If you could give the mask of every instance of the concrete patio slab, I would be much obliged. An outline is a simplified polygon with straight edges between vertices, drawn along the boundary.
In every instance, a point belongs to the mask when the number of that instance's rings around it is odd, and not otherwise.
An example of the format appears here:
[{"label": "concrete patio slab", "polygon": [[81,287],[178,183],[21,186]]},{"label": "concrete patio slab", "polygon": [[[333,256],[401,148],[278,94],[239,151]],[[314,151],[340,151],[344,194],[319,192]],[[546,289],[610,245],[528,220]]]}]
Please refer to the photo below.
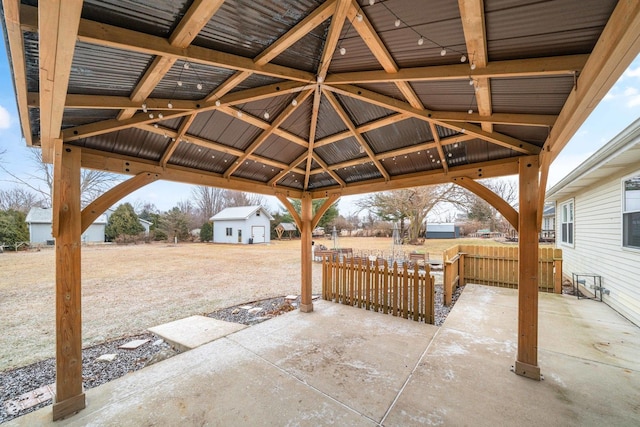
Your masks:
[{"label": "concrete patio slab", "polygon": [[[86,392],[88,407],[68,420],[51,423],[51,406],[9,422],[8,426],[54,425],[58,426],[105,425],[310,425],[391,426],[452,425],[496,426],[635,426],[640,425],[640,359],[631,357],[640,349],[640,330],[603,304],[556,295],[540,295],[540,346],[538,357],[544,381],[535,381],[516,375],[509,370],[515,359],[517,290],[468,285],[441,328],[324,301],[315,302],[313,313],[291,312],[234,333]],[[610,344],[605,349],[598,345],[605,337]]]},{"label": "concrete patio slab", "polygon": [[151,332],[161,337],[170,344],[181,351],[187,351],[230,334],[238,331],[247,327],[246,325],[222,321],[204,316],[200,316],[196,315],[157,326],[147,329]]}]

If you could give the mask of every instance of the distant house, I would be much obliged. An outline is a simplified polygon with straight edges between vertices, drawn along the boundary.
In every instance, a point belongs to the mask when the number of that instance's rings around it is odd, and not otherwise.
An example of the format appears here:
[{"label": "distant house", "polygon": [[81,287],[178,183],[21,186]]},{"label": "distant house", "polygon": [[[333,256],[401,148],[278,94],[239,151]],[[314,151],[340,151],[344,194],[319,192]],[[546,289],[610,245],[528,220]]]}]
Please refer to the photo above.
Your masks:
[{"label": "distant house", "polygon": [[282,239],[283,234],[286,232],[288,236],[289,239],[292,239],[293,235],[296,233],[297,229],[296,225],[292,223],[285,223],[287,222],[278,224],[275,229],[279,240]]},{"label": "distant house", "polygon": [[[556,203],[556,246],[563,250],[563,273],[573,281],[573,274],[588,274],[600,276],[603,301],[640,327],[640,227],[640,119],[638,119],[547,192],[547,200]],[[598,281],[585,275],[575,281],[584,286],[583,291],[587,294],[601,294],[597,292]]]},{"label": "distant house", "polygon": [[213,223],[213,243],[238,243],[242,244],[253,243],[266,243],[270,242],[270,221],[274,219],[262,206],[247,206],[243,207],[235,207],[227,208],[210,218]]},{"label": "distant house", "polygon": [[427,223],[426,234],[426,239],[450,239],[459,238],[460,234],[460,228],[453,223]]},{"label": "distant house", "polygon": [[[29,212],[26,218],[26,222],[28,226],[30,235],[30,242],[32,245],[41,244],[53,244],[54,240],[52,233],[52,217],[53,219],[52,209],[48,208],[47,209],[34,207]],[[107,216],[104,214],[98,217],[81,236],[82,243],[93,243],[105,241],[105,229],[107,222]]]},{"label": "distant house", "polygon": [[551,203],[547,203],[544,207],[542,221],[542,227],[540,233],[540,241],[549,241],[551,242],[555,240],[555,204]]}]

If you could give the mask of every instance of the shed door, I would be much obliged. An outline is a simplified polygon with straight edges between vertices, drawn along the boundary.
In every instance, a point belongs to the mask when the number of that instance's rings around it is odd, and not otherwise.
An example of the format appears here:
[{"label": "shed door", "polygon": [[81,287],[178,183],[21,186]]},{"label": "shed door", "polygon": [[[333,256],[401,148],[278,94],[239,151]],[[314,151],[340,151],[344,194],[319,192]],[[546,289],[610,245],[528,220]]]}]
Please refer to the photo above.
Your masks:
[{"label": "shed door", "polygon": [[251,231],[254,243],[265,243],[265,227],[263,226],[252,226]]}]

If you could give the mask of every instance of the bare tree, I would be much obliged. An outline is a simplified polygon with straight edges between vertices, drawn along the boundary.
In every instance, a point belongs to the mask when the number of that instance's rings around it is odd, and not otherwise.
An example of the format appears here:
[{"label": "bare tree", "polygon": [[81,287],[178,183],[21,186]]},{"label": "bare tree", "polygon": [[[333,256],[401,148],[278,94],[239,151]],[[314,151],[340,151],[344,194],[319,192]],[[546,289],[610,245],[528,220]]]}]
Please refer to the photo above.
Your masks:
[{"label": "bare tree", "polygon": [[14,187],[8,190],[0,190],[0,210],[15,210],[27,214],[32,207],[43,207],[45,203],[43,201],[40,197],[27,189],[18,187]]},{"label": "bare tree", "polygon": [[404,221],[409,220],[408,236],[410,241],[415,241],[419,236],[427,216],[438,204],[447,202],[456,204],[460,202],[461,193],[460,188],[451,184],[417,187],[372,194],[358,201],[358,206],[372,212],[384,220],[399,221],[401,226],[401,233],[404,233]]},{"label": "bare tree", "polygon": [[201,224],[207,222],[214,215],[221,211],[225,207],[226,201],[225,195],[227,190],[213,187],[203,186],[198,186],[192,189],[192,196],[199,214]]},{"label": "bare tree", "polygon": [[[0,168],[13,178],[14,182],[25,186],[35,193],[39,194],[47,206],[51,206],[52,200],[53,176],[53,166],[42,161],[42,152],[38,149],[34,148],[29,150],[29,155],[35,167],[36,173],[20,176],[10,171],[0,163]],[[81,194],[81,202],[84,207],[110,188],[122,180],[117,175],[105,172],[86,169],[82,169],[80,186]]]},{"label": "bare tree", "polygon": [[[471,192],[465,190],[465,198],[464,209],[468,219],[475,222],[483,227],[487,227],[493,231],[500,231],[507,232],[509,225],[494,207],[484,200]],[[480,183],[491,190],[512,206],[518,200],[518,190],[517,183],[513,180],[505,178],[498,179],[489,179],[481,181]]]},{"label": "bare tree", "polygon": [[226,200],[225,207],[252,206],[263,206],[266,204],[266,200],[263,195],[232,190],[226,190],[225,196]]}]

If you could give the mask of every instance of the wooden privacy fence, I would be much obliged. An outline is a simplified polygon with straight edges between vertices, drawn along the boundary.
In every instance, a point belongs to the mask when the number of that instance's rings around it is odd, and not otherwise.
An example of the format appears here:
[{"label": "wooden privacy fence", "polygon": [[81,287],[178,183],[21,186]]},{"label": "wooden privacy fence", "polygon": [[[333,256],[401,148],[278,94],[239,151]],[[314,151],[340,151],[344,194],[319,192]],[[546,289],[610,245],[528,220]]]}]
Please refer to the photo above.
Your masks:
[{"label": "wooden privacy fence", "polygon": [[433,324],[434,320],[434,310],[435,284],[428,263],[423,271],[416,268],[411,271],[406,263],[400,268],[396,262],[390,269],[387,261],[378,259],[372,262],[365,258],[355,258],[345,259],[341,262],[331,257],[324,257],[322,269],[322,293],[323,299],[375,311]]},{"label": "wooden privacy fence", "polygon": [[[444,305],[450,305],[453,292],[457,287],[466,283],[472,283],[492,286],[514,288],[518,288],[518,247],[457,245],[444,251],[443,257],[444,263]],[[539,292],[561,293],[562,269],[562,249],[546,248],[539,248],[539,268],[538,272]]]}]

